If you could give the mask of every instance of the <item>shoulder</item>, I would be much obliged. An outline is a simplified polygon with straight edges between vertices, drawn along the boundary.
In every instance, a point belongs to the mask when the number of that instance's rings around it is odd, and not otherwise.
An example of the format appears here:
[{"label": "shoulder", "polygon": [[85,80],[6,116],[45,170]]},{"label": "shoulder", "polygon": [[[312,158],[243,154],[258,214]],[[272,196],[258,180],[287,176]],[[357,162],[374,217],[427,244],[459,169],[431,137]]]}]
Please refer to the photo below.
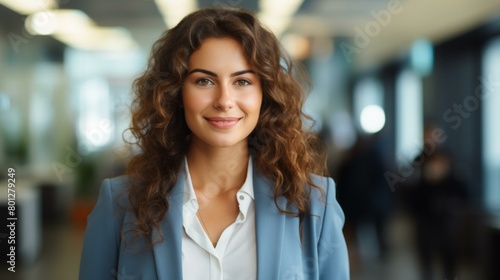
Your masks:
[{"label": "shoulder", "polygon": [[116,198],[120,196],[124,193],[128,193],[128,189],[131,181],[127,175],[117,177],[104,179],[101,185],[100,193],[100,197],[103,194],[111,196],[112,198]]},{"label": "shoulder", "polygon": [[311,174],[309,175],[312,182],[313,183],[317,186],[325,190],[325,191],[329,188],[333,187],[334,189],[335,185],[334,182],[332,178],[319,175],[315,174]]},{"label": "shoulder", "polygon": [[315,187],[309,185],[310,191],[310,210],[311,217],[319,218],[318,222],[322,225],[325,221],[325,217],[330,220],[326,222],[334,222],[343,225],[345,217],[343,212],[341,208],[336,199],[336,194],[335,183],[332,178],[311,174],[310,178]]},{"label": "shoulder", "polygon": [[130,183],[130,179],[126,174],[122,176],[112,178],[108,178],[104,180],[101,188],[107,188],[112,192],[119,192],[126,191]]},{"label": "shoulder", "polygon": [[311,175],[311,181],[318,188],[311,188],[310,209],[309,221],[305,223],[305,237],[318,246],[313,251],[313,256],[317,256],[318,272],[319,279],[349,279],[349,268],[347,248],[342,229],[345,221],[345,216],[340,206],[335,197],[335,184],[332,178],[315,175]]},{"label": "shoulder", "polygon": [[120,201],[128,201],[127,187],[129,179],[125,176],[115,178],[105,179],[102,183],[97,201],[92,211],[87,219],[87,225],[84,237],[80,268],[80,279],[105,279],[113,269],[117,268],[118,258],[118,251],[120,247],[121,239],[121,229],[127,212]]},{"label": "shoulder", "polygon": [[310,190],[310,199],[311,207],[315,207],[321,206],[322,203],[325,207],[325,202],[332,202],[332,199],[335,200],[335,183],[332,178],[327,177],[314,174],[310,174],[310,179],[314,186],[307,186]]},{"label": "shoulder", "polygon": [[95,209],[96,208],[100,207],[108,210],[114,212],[122,212],[122,210],[128,209],[130,205],[128,197],[128,189],[130,184],[130,180],[128,176],[121,176],[117,177],[104,179],[101,185]]}]

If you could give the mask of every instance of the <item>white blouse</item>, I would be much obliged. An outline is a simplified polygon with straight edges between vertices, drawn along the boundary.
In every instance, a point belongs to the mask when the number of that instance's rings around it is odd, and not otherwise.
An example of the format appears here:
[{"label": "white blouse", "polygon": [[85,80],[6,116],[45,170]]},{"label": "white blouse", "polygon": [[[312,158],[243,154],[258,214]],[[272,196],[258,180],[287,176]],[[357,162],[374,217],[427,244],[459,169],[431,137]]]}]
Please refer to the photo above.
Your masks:
[{"label": "white blouse", "polygon": [[182,263],[184,280],[218,280],[247,279],[255,280],[257,276],[257,263],[254,202],[252,161],[249,156],[246,180],[236,195],[240,211],[235,221],[222,232],[215,249],[208,236],[205,232],[196,214],[198,210],[198,203],[189,171],[187,159],[184,159],[186,173],[183,209]]}]

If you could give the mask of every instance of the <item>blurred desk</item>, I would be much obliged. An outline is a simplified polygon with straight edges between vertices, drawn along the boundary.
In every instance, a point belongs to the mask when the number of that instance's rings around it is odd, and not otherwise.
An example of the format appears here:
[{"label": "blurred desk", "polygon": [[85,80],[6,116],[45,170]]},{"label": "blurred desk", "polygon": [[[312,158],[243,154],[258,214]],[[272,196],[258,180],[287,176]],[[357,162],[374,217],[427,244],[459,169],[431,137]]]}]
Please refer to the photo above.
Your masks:
[{"label": "blurred desk", "polygon": [[[0,181],[0,260],[3,266],[7,261],[7,255],[10,250],[10,246],[15,245],[16,251],[16,267],[18,263],[29,264],[33,263],[37,258],[40,252],[41,246],[41,237],[40,196],[40,192],[35,183],[29,180],[23,179],[16,180],[14,191],[10,193],[15,195],[15,216],[18,220],[7,220],[12,217],[9,213],[9,194],[7,186],[7,179]],[[10,235],[10,229],[6,226],[11,222],[15,222],[15,244],[8,244],[8,238]],[[14,197],[10,196],[11,201]]]}]

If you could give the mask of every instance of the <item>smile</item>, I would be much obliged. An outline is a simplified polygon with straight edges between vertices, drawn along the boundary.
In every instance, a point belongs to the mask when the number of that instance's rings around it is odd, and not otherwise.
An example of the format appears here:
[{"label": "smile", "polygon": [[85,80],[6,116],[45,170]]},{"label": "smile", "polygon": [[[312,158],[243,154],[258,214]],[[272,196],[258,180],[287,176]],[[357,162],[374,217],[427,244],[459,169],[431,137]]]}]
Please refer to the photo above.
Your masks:
[{"label": "smile", "polygon": [[208,117],[204,118],[209,122],[210,125],[216,128],[221,129],[228,129],[233,127],[239,122],[241,118],[225,117],[226,118],[220,117]]}]

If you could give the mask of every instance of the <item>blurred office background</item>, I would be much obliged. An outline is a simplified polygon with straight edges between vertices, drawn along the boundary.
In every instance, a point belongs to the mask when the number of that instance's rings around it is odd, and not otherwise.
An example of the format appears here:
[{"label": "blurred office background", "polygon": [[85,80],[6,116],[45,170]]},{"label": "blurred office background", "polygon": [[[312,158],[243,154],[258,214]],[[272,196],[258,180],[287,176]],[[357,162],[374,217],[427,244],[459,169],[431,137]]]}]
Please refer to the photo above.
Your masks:
[{"label": "blurred office background", "polygon": [[[93,206],[102,179],[123,174],[130,151],[123,140],[128,123],[132,81],[144,68],[150,47],[165,29],[173,26],[186,14],[199,8],[219,6],[242,7],[255,11],[266,25],[275,32],[288,52],[308,69],[313,88],[304,109],[317,120],[311,129],[324,138],[329,156],[328,164],[331,175],[337,182],[337,196],[346,213],[345,233],[350,251],[352,279],[500,279],[500,111],[500,2],[496,0],[293,0],[287,1],[245,0],[107,0],[103,1],[79,0],[0,0],[0,203],[2,226],[7,216],[7,168],[14,168],[16,178],[17,244],[16,273],[7,272],[6,260],[8,231],[3,225],[0,229],[0,279],[77,279],[82,238],[87,216]],[[108,279],[133,279],[114,271]]]}]

